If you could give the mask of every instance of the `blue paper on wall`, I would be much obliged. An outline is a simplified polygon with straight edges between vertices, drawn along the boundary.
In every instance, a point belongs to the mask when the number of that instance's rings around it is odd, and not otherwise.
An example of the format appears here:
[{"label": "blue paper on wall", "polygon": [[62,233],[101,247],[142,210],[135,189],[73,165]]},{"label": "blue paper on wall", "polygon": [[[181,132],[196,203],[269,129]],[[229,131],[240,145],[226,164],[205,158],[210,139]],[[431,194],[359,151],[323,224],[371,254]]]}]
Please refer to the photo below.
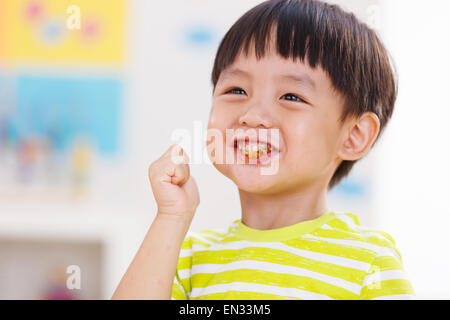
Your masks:
[{"label": "blue paper on wall", "polygon": [[114,154],[119,150],[122,104],[122,82],[114,78],[101,78],[50,76],[28,75],[19,75],[17,83],[17,94],[16,109],[12,121],[19,136],[44,135],[51,138],[57,150],[63,151],[70,147],[76,138],[80,136],[87,138],[101,154]]}]

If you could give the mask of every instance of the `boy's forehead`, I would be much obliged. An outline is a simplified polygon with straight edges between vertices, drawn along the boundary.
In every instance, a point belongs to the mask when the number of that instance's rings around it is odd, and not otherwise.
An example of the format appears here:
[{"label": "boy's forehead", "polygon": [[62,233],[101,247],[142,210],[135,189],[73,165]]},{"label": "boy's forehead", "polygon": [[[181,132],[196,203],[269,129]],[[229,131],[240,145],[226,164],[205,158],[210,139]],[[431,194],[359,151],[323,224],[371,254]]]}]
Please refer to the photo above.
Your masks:
[{"label": "boy's forehead", "polygon": [[[306,86],[313,91],[317,90],[317,86],[316,82],[310,74],[306,72],[302,71],[293,72],[292,68],[289,70],[284,72],[284,71],[277,72],[274,76],[276,80],[283,81],[289,81],[294,82],[302,86]],[[249,68],[241,68],[237,65],[226,69],[221,76],[223,80],[233,76],[240,76],[246,78],[252,78],[253,74],[252,70],[246,70]]]},{"label": "boy's forehead", "polygon": [[277,52],[273,50],[269,52],[266,51],[264,55],[261,59],[257,59],[254,49],[249,50],[248,55],[245,55],[242,51],[238,53],[233,63],[228,66],[222,71],[221,78],[224,79],[233,76],[244,76],[249,77],[251,74],[261,72],[277,75],[285,75],[294,80],[304,80],[313,87],[316,87],[316,82],[323,80],[328,80],[326,75],[322,68],[318,65],[313,70],[306,61],[302,61],[298,58],[294,60],[291,58],[284,58]]}]

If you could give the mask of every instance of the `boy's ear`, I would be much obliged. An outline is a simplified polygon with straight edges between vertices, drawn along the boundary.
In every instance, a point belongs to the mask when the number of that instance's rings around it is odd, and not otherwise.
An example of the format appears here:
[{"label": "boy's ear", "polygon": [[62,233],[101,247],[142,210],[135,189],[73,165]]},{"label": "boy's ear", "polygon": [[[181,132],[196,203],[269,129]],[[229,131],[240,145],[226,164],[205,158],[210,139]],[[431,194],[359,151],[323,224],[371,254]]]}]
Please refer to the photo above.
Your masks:
[{"label": "boy's ear", "polygon": [[370,150],[378,135],[380,128],[380,122],[378,116],[372,112],[367,112],[356,119],[352,118],[349,123],[345,127],[344,137],[339,150],[338,155],[342,160],[359,160]]}]

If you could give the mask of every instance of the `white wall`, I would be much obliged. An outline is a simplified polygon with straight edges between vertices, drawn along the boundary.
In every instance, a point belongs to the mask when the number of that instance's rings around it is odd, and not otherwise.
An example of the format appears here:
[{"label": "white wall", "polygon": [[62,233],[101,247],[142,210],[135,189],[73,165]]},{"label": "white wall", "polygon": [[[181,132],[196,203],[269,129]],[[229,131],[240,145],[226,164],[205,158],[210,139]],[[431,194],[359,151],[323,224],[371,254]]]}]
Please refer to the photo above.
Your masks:
[{"label": "white wall", "polygon": [[379,156],[380,162],[377,175],[378,183],[376,224],[393,235],[403,256],[406,269],[410,276],[419,298],[450,299],[450,256],[448,248],[450,242],[447,229],[450,222],[450,209],[448,205],[450,151],[449,147],[450,129],[449,125],[450,105],[448,94],[450,63],[449,59],[450,47],[448,39],[450,4],[448,0],[418,1],[385,0],[382,14],[388,23],[384,32],[384,36],[397,64],[399,75],[399,97],[390,128],[387,132]]}]

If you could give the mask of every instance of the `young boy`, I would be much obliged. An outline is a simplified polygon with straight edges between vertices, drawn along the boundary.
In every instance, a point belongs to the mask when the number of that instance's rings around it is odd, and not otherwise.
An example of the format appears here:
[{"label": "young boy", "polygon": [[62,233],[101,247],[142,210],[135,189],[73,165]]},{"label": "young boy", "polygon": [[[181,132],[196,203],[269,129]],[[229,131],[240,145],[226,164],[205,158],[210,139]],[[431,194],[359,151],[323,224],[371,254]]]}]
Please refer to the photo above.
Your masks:
[{"label": "young boy", "polygon": [[[337,6],[313,0],[274,0],[264,2],[247,12],[230,29],[219,46],[212,74],[213,100],[208,129],[215,130],[215,143],[209,154],[215,167],[238,186],[243,216],[222,231],[208,230],[186,234],[199,202],[197,186],[190,174],[187,155],[175,144],[149,167],[149,177],[158,208],[158,212],[137,254],[112,297],[118,299],[410,299],[416,296],[403,268],[400,255],[391,236],[383,232],[360,227],[357,216],[349,213],[337,213],[327,210],[326,193],[348,174],[355,162],[369,152],[391,116],[398,91],[388,54],[375,32]],[[269,165],[278,164],[272,174],[261,174]],[[240,131],[229,139],[228,130]],[[228,162],[230,154],[241,161]],[[174,161],[173,155],[179,155],[184,162]],[[250,137],[250,131],[258,133]]]}]

